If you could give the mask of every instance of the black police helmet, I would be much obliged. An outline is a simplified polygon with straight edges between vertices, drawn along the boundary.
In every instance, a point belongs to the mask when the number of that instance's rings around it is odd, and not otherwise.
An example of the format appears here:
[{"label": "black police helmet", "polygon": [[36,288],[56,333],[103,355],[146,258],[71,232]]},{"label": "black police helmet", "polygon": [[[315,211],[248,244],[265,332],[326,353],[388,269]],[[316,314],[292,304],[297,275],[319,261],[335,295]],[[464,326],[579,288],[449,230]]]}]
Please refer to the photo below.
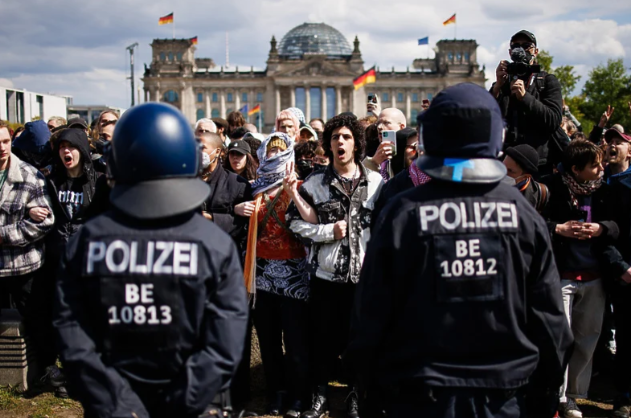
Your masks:
[{"label": "black police helmet", "polygon": [[125,112],[117,124],[113,136],[111,153],[108,163],[113,169],[115,184],[110,197],[111,203],[118,209],[130,216],[141,219],[158,219],[181,214],[195,210],[206,200],[210,193],[209,185],[197,178],[199,161],[198,155],[200,149],[193,132],[184,116],[173,106],[160,103],[146,103],[134,107]]}]

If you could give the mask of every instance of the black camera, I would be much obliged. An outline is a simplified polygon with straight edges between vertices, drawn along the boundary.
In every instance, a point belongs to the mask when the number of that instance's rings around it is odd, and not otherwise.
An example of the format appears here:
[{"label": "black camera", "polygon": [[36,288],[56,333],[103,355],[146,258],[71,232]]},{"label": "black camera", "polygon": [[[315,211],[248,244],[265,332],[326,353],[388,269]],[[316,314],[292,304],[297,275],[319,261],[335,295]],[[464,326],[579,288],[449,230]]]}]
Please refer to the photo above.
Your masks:
[{"label": "black camera", "polygon": [[507,65],[507,73],[510,79],[512,80],[520,78],[528,78],[531,74],[540,72],[540,65],[530,65],[531,56],[521,47],[511,50],[511,56],[512,62]]}]

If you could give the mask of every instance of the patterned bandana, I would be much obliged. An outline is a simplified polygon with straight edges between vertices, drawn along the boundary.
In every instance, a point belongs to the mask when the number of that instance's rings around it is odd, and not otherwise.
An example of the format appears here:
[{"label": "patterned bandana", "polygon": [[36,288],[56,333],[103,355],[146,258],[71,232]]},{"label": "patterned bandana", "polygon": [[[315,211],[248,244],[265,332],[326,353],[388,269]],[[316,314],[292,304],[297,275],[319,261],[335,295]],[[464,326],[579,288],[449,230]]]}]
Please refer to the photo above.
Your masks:
[{"label": "patterned bandana", "polygon": [[[260,164],[257,170],[257,178],[252,185],[254,197],[260,193],[264,192],[281,183],[286,173],[286,164],[294,160],[294,152],[293,148],[294,142],[289,136],[284,133],[276,132],[267,137],[260,146],[257,151],[257,155],[259,159]],[[267,147],[268,143],[278,138],[282,139],[287,146],[287,149],[270,158],[267,158]]]},{"label": "patterned bandana", "polygon": [[409,175],[415,187],[428,182],[432,179],[416,166],[415,162],[412,162],[409,168]]}]

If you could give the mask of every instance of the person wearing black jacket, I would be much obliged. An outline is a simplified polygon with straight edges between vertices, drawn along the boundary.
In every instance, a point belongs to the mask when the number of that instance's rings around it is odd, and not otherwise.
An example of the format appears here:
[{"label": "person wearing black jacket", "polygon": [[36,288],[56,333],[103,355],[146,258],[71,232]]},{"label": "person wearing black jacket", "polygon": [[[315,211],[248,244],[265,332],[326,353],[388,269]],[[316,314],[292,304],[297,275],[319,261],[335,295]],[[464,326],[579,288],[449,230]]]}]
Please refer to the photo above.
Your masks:
[{"label": "person wearing black jacket", "polygon": [[214,222],[223,230],[231,236],[240,248],[245,238],[248,218],[235,214],[235,208],[241,204],[253,200],[250,183],[241,177],[224,169],[220,162],[220,156],[223,146],[221,138],[217,133],[202,133],[199,137],[202,147],[203,167],[202,178],[211,188],[211,193],[207,200],[202,204],[202,213],[205,218]]},{"label": "person wearing black jacket", "polygon": [[605,293],[603,285],[605,268],[608,264],[606,248],[619,236],[618,226],[613,220],[610,190],[607,184],[602,181],[602,149],[587,140],[574,140],[566,149],[558,173],[547,179],[546,183],[550,191],[550,199],[542,215],[546,220],[552,239],[552,245],[559,273],[565,311],[575,337],[575,344],[560,396],[560,417],[579,417],[580,411],[575,401],[576,398],[586,398],[590,383],[593,355],[600,335],[605,305]]},{"label": "person wearing black jacket", "polygon": [[128,110],[118,122],[108,163],[115,180],[110,199],[113,209],[89,221],[70,239],[62,257],[56,289],[55,324],[62,359],[71,395],[81,402],[86,417],[139,418],[222,416],[226,413],[213,403],[213,399],[228,388],[242,353],[247,321],[247,298],[237,249],[229,235],[201,216],[199,208],[210,192],[209,186],[198,178],[201,160],[199,147],[187,119],[174,106],[158,103],[145,103]]},{"label": "person wearing black jacket", "polygon": [[497,158],[501,150],[504,126],[497,102],[482,88],[472,84],[460,84],[441,91],[420,118],[426,155],[419,156],[415,163],[433,180],[398,195],[384,208],[372,233],[356,294],[351,330],[351,342],[344,358],[354,370],[359,370],[364,386],[380,385],[388,396],[385,402],[388,417],[428,417],[447,418],[468,416],[513,418],[524,417],[550,418],[555,414],[559,387],[563,380],[566,353],[573,340],[563,311],[558,275],[545,222],[514,187],[502,182],[507,170]]},{"label": "person wearing black jacket", "polygon": [[[560,83],[554,75],[540,72],[511,79],[507,71],[508,61],[502,60],[498,66],[496,72],[497,81],[493,85],[490,91],[497,100],[507,124],[506,138],[504,148],[510,147],[521,144],[527,144],[538,150],[539,158],[539,174],[551,174],[553,166],[560,162],[563,150],[568,142],[567,137],[561,128],[562,116],[562,96]],[[513,35],[510,41],[510,54],[520,48],[525,52],[529,64],[535,63],[538,52],[536,38],[532,33],[523,30]]]}]

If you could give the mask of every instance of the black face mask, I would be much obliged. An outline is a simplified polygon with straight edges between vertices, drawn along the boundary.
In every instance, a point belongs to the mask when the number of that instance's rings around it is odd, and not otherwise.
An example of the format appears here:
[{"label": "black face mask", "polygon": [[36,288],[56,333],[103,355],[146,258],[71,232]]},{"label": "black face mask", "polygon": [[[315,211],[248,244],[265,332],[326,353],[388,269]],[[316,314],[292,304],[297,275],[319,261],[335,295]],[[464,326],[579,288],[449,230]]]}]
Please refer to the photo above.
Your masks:
[{"label": "black face mask", "polygon": [[313,164],[313,172],[326,169],[328,166],[329,165],[319,164]]},{"label": "black face mask", "polygon": [[310,160],[299,160],[296,164],[296,169],[299,175],[303,178],[305,178],[313,172],[313,170],[314,166],[312,161]]},{"label": "black face mask", "polygon": [[108,147],[111,146],[111,143],[105,139],[101,137],[96,140],[93,143],[97,152],[98,153],[103,155],[105,154]]}]

